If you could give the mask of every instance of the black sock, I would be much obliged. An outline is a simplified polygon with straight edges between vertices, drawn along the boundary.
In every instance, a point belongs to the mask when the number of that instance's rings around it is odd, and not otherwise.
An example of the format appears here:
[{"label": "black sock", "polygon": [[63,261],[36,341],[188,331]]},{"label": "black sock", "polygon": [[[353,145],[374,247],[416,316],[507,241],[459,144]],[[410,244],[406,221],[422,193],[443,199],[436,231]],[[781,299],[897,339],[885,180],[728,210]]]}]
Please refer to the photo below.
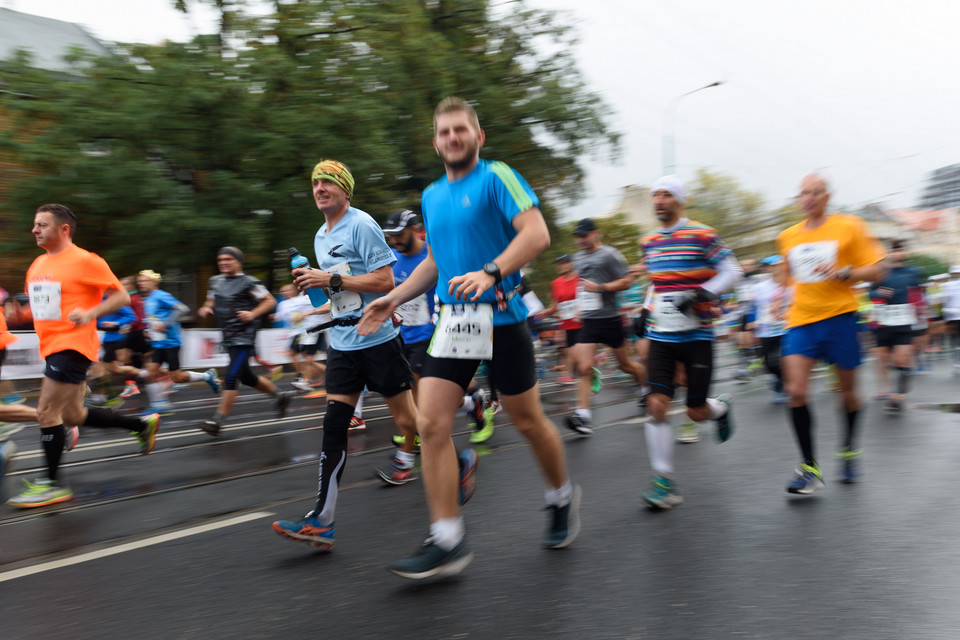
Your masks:
[{"label": "black sock", "polygon": [[800,406],[791,408],[791,416],[795,432],[804,462],[804,463],[812,466],[816,465],[813,452],[812,421],[813,420],[806,404]]},{"label": "black sock", "polygon": [[846,412],[846,436],[844,446],[847,451],[854,451],[854,446],[853,444],[855,435],[858,410]]},{"label": "black sock", "polygon": [[906,395],[908,388],[909,375],[910,369],[902,367],[898,367],[897,369],[899,373],[898,386],[898,394]]},{"label": "black sock", "polygon": [[41,428],[41,440],[47,464],[48,472],[48,478],[55,481],[66,438],[63,424],[51,427]]},{"label": "black sock", "polygon": [[122,415],[109,409],[99,408],[87,408],[88,414],[86,421],[82,424],[85,426],[93,426],[109,428],[117,428],[140,433],[146,426],[140,418]]}]

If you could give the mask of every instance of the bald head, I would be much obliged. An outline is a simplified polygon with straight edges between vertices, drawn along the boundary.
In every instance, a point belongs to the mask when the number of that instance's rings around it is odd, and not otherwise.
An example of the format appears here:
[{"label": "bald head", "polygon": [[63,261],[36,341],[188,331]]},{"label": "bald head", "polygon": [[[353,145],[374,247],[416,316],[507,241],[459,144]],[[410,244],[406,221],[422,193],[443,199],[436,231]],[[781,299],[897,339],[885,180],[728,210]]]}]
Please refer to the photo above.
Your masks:
[{"label": "bald head", "polygon": [[826,180],[817,174],[811,174],[802,179],[800,190],[800,205],[808,217],[814,217],[819,216],[825,213],[827,204],[830,198],[829,188]]}]

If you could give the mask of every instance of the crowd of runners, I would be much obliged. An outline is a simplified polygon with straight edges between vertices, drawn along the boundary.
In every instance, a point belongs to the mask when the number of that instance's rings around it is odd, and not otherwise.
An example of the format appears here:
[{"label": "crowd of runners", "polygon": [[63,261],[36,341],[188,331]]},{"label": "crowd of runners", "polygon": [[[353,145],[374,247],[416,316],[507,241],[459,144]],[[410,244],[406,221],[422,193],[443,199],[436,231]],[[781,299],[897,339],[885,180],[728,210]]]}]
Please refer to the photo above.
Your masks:
[{"label": "crowd of runners", "polygon": [[[181,369],[182,321],[192,311],[163,288],[163,275],[148,268],[121,282],[102,258],[75,245],[77,218],[65,205],[39,206],[32,231],[41,254],[27,270],[24,294],[5,298],[8,316],[32,321],[45,363],[37,407],[28,406],[7,382],[0,390],[0,472],[10,469],[17,448],[9,437],[31,422],[38,425],[47,474],[27,481],[7,502],[17,508],[41,507],[73,499],[73,491],[59,473],[61,457],[74,447],[88,425],[130,431],[141,454],[151,453],[175,385],[203,383],[220,396],[216,412],[195,427],[219,438],[242,384],[265,394],[280,419],[299,392],[326,402],[316,501],[306,516],[272,523],[276,534],[326,550],[335,547],[338,490],[347,460],[348,431],[363,428],[362,399],[370,390],[382,395],[396,425],[396,453],[375,474],[391,486],[422,478],[429,512],[429,537],[413,552],[388,568],[410,580],[460,573],[473,559],[461,511],[476,489],[477,452],[456,449],[450,434],[459,415],[472,424],[470,443],[486,442],[493,434],[495,413],[503,409],[524,439],[542,473],[547,520],[542,547],[559,550],[573,543],[580,531],[581,488],[569,477],[561,433],[544,413],[539,388],[546,349],[557,349],[558,382],[575,385],[575,406],[563,426],[586,438],[594,433],[591,401],[601,384],[597,358],[611,358],[635,386],[639,412],[643,414],[651,484],[639,498],[648,508],[669,510],[683,501],[674,461],[674,444],[698,442],[702,423],[712,423],[720,443],[734,436],[733,397],[711,394],[717,341],[737,351],[739,381],[769,372],[772,404],[784,405],[798,445],[798,464],[785,485],[789,493],[809,494],[826,486],[815,448],[814,416],[808,402],[810,376],[817,367],[830,366],[842,408],[844,433],[838,476],[844,483],[858,480],[860,408],[855,376],[865,351],[874,349],[881,399],[889,412],[903,411],[912,376],[928,370],[931,356],[945,353],[960,374],[960,265],[929,279],[909,264],[909,247],[900,239],[884,247],[859,217],[829,212],[830,186],[819,174],[802,178],[798,202],[806,217],[778,235],[776,252],[757,261],[737,258],[714,229],[686,216],[687,188],[677,176],[662,176],[649,189],[659,228],[640,239],[641,261],[632,265],[604,240],[595,219],[581,219],[572,230],[579,251],[558,258],[546,306],[535,307],[520,270],[548,248],[551,238],[536,195],[521,175],[504,163],[479,158],[486,137],[473,107],[461,98],[446,98],[435,110],[433,143],[445,173],[422,193],[420,218],[413,210],[397,209],[382,226],[353,204],[356,182],[348,164],[331,158],[317,162],[309,178],[314,201],[322,216],[311,261],[292,248],[291,282],[280,287],[280,303],[261,282],[243,271],[245,256],[240,247],[222,246],[198,316],[215,318],[229,362],[224,371]],[[285,390],[272,365],[263,376],[252,370],[258,328],[271,318],[289,328],[289,356],[298,376]],[[117,411],[125,398],[144,393],[148,401],[141,415]],[[687,421],[673,426],[668,410],[682,389]],[[15,340],[0,315],[0,353]]]}]

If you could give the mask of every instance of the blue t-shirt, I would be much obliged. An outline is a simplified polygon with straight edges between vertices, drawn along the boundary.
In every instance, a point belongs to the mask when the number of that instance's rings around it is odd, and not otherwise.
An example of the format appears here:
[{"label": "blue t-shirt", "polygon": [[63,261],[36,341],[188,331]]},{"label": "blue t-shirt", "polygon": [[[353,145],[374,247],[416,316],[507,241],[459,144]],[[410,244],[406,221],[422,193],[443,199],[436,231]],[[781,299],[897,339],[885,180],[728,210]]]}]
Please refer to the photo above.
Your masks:
[{"label": "blue t-shirt", "polygon": [[[97,327],[104,331],[103,340],[104,343],[118,342],[126,339],[126,333],[121,332],[122,328],[127,325],[131,325],[137,320],[137,316],[130,306],[125,306],[112,313],[102,316],[97,319]],[[116,330],[105,330],[102,325],[106,323],[115,323],[117,326]]]},{"label": "blue t-shirt", "polygon": [[[433,183],[423,192],[421,205],[428,242],[438,269],[437,294],[442,304],[458,304],[463,302],[449,293],[449,279],[478,270],[501,254],[518,233],[511,224],[515,216],[539,204],[538,198],[523,178],[505,163],[481,160],[469,174],[452,183],[445,176]],[[514,295],[505,312],[497,310],[494,290],[492,286],[477,302],[494,304],[494,326],[525,322],[528,312],[519,295]],[[503,288],[508,294],[519,288],[521,277],[518,271],[503,278]]]},{"label": "blue t-shirt", "polygon": [[[431,339],[435,326],[435,287],[431,287],[427,292],[404,304],[399,310],[404,318],[405,324],[401,325],[401,333],[405,343],[410,344],[421,342]],[[392,250],[397,261],[393,266],[394,278],[397,286],[405,282],[419,264],[426,259],[429,250],[425,244],[422,251],[413,256],[407,256],[395,249]],[[429,320],[424,324],[410,326],[406,324],[411,317]]]},{"label": "blue t-shirt", "polygon": [[[150,344],[157,349],[168,349],[180,347],[182,343],[182,330],[179,322],[169,322],[170,318],[175,315],[181,304],[173,295],[157,288],[144,301],[145,322],[148,328],[147,334]],[[152,328],[152,323],[157,321],[162,322],[166,327],[164,332],[165,338],[157,340],[153,339],[157,334]]]},{"label": "blue t-shirt", "polygon": [[[342,217],[328,234],[326,222],[318,231],[315,237],[315,251],[318,268],[325,271],[345,263],[349,265],[351,276],[364,275],[384,266],[392,265],[396,260],[391,249],[386,242],[381,228],[369,214],[350,206]],[[365,336],[359,335],[356,326],[332,326],[329,331],[331,346],[339,351],[353,351],[384,343],[394,338],[400,332],[391,320],[387,320],[376,333]],[[381,293],[359,293],[363,306],[340,317],[359,317],[366,304],[385,295]]]}]

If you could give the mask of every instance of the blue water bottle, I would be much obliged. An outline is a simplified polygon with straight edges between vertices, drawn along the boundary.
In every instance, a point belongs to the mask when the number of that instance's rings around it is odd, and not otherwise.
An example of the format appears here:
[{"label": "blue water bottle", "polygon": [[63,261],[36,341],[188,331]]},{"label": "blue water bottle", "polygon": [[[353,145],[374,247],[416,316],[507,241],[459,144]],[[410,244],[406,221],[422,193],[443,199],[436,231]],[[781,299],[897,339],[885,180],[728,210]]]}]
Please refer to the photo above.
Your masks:
[{"label": "blue water bottle", "polygon": [[[299,268],[306,269],[312,269],[308,259],[300,254],[300,253],[294,246],[289,249],[291,268],[295,269]],[[306,292],[314,308],[319,307],[326,303],[328,299],[324,292],[319,288],[306,288]]]}]

